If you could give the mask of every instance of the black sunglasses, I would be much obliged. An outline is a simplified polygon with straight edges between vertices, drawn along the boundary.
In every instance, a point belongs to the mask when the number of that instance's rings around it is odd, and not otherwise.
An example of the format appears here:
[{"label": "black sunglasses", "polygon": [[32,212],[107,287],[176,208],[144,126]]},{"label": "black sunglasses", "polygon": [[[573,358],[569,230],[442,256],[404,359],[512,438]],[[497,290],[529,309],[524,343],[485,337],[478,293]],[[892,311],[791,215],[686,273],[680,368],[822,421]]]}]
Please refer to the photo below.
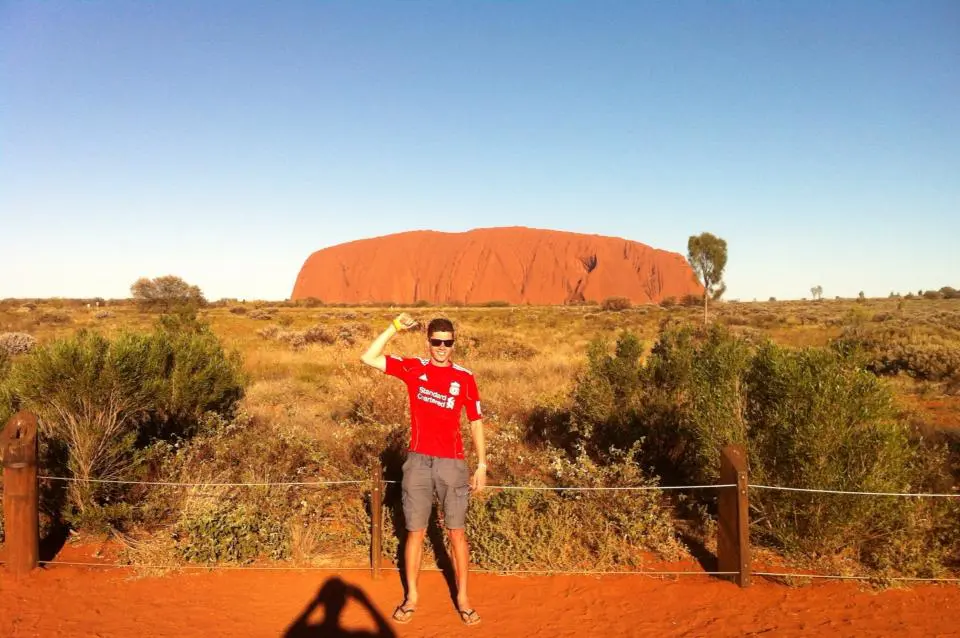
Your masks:
[{"label": "black sunglasses", "polygon": [[442,339],[430,338],[429,341],[430,345],[434,347],[438,347],[442,345],[441,344],[447,347],[452,347],[454,343],[454,339],[445,339],[447,340]]}]

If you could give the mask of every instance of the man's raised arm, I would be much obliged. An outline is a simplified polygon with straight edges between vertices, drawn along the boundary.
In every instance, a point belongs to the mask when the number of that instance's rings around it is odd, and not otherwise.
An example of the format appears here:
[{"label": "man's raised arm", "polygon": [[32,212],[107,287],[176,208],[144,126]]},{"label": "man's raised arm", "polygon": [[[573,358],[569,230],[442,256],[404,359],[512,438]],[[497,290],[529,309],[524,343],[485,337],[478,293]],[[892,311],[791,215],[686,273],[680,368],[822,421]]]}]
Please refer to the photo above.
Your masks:
[{"label": "man's raised arm", "polygon": [[360,358],[362,362],[383,372],[386,372],[386,359],[383,353],[384,348],[391,338],[400,331],[407,330],[416,326],[416,321],[406,313],[402,313],[392,320],[392,322],[370,345]]}]

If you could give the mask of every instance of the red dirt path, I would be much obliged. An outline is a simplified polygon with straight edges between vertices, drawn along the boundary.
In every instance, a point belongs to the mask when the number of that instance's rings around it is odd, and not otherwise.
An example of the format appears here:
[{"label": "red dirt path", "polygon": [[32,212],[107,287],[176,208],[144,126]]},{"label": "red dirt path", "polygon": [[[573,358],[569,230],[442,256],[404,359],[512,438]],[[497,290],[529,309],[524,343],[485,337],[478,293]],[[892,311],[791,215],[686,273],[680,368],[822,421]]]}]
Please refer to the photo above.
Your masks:
[{"label": "red dirt path", "polygon": [[386,620],[390,633],[378,633],[370,612],[351,596],[340,615],[331,614],[330,625],[323,627],[326,604],[318,604],[299,627],[293,626],[322,590],[328,603],[343,597],[342,581],[360,590],[378,613],[387,618],[402,593],[397,573],[388,571],[382,580],[373,581],[366,572],[342,572],[231,571],[171,574],[159,577],[137,577],[129,570],[52,566],[15,581],[7,574],[0,575],[0,637],[50,636],[134,637],[157,636],[338,636],[351,635],[444,636],[448,635],[537,637],[544,636],[732,636],[766,634],[780,636],[960,636],[960,586],[924,585],[905,590],[865,591],[850,583],[831,582],[796,588],[759,580],[748,590],[704,576],[681,577],[678,581],[640,576],[553,576],[519,577],[476,574],[471,581],[472,601],[484,620],[476,627],[463,627],[453,609],[443,578],[434,571],[421,575],[422,602],[411,624],[402,626]]}]

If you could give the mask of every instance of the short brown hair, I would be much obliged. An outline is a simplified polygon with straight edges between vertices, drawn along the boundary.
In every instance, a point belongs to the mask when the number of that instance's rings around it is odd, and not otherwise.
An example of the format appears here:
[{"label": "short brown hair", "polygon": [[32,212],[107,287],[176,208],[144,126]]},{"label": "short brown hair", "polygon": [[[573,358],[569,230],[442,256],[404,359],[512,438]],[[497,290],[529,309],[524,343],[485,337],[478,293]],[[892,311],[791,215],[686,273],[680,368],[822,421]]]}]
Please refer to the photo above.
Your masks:
[{"label": "short brown hair", "polygon": [[434,333],[441,332],[448,332],[452,334],[454,333],[454,328],[453,324],[449,319],[443,318],[435,318],[429,322],[427,329],[427,338],[431,337]]}]

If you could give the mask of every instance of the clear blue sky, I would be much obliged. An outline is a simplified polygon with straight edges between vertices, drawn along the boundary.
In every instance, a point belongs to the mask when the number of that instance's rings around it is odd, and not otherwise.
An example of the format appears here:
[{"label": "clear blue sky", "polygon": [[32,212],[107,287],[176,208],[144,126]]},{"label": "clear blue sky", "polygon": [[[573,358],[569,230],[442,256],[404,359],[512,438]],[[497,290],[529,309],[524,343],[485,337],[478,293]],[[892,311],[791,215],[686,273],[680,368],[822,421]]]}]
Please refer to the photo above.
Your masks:
[{"label": "clear blue sky", "polygon": [[477,227],[519,225],[623,237],[685,254],[688,236],[709,230],[729,241],[728,299],[802,298],[818,283],[828,298],[960,285],[960,1],[562,2],[196,2],[0,1],[0,297],[125,296],[137,277],[177,274],[202,288],[208,298],[286,299],[302,263],[312,251],[338,243],[412,229],[465,230]]}]

